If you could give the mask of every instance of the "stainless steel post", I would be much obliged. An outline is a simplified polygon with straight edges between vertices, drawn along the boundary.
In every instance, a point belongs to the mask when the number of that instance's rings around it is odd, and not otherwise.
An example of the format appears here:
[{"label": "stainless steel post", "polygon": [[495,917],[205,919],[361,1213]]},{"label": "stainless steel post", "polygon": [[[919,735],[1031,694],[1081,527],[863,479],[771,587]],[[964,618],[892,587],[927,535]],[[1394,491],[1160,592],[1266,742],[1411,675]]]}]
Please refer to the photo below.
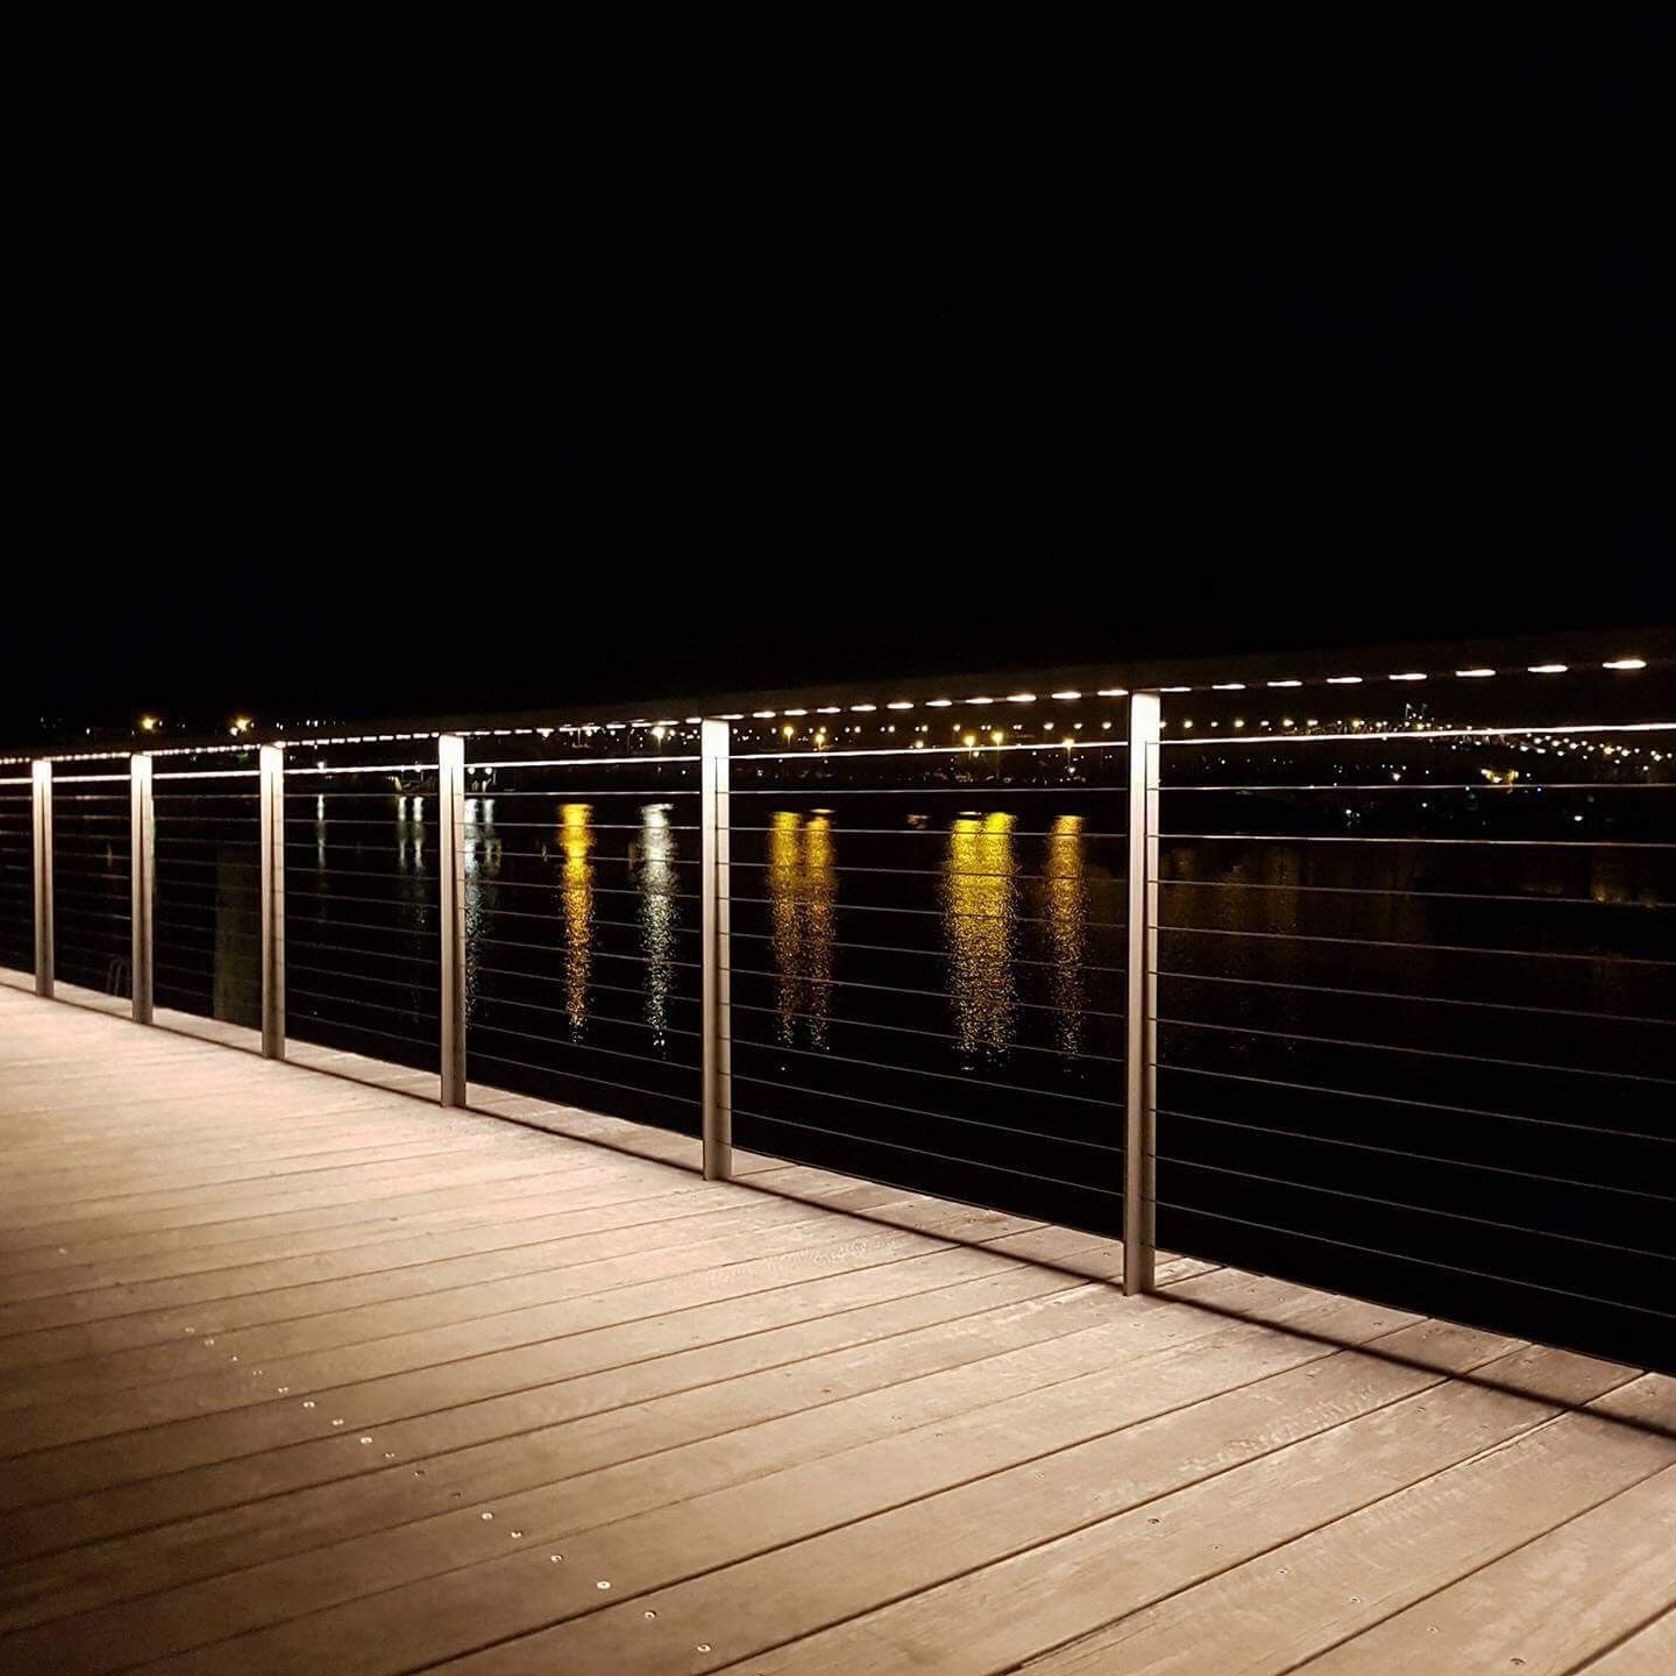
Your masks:
[{"label": "stainless steel post", "polygon": [[463,736],[444,734],[438,740],[440,987],[440,1100],[444,1106],[464,1106],[467,1101],[466,1014],[466,936],[464,919],[465,779],[465,742]]},{"label": "stainless steel post", "polygon": [[282,1059],[285,1053],[285,924],[284,759],[282,746],[262,745],[259,754],[260,827],[262,1050],[264,1057]]},{"label": "stainless steel post", "polygon": [[32,828],[35,959],[35,988],[37,995],[51,999],[54,993],[53,838],[52,809],[52,764],[49,759],[32,762]]},{"label": "stainless steel post", "polygon": [[139,752],[131,757],[130,794],[131,966],[131,1004],[134,1021],[144,1024],[152,1023],[154,1003],[153,921],[155,834],[152,757]]},{"label": "stainless steel post", "polygon": [[703,1174],[707,1180],[726,1180],[732,1174],[730,969],[729,725],[725,721],[707,720],[701,724],[701,863],[703,1068],[702,1095]]},{"label": "stainless steel post", "polygon": [[1127,899],[1126,1115],[1124,1217],[1124,1291],[1132,1295],[1153,1289],[1155,1268],[1156,1009],[1160,697],[1155,691],[1130,695]]}]

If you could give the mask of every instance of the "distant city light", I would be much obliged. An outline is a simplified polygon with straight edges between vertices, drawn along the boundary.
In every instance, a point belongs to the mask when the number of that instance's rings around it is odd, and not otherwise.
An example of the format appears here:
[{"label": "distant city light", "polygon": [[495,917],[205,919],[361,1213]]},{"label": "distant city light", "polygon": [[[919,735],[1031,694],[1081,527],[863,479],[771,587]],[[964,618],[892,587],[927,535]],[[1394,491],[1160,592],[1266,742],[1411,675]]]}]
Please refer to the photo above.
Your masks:
[{"label": "distant city light", "polygon": [[1536,674],[1555,674],[1568,672],[1568,665],[1561,663],[1547,663],[1533,666],[1529,666],[1528,672]]},{"label": "distant city light", "polygon": [[1645,660],[1638,658],[1623,658],[1604,662],[1602,667],[1608,670],[1627,671],[1640,670],[1646,667]]},{"label": "distant city light", "polygon": [[1408,682],[1423,681],[1428,678],[1424,672],[1410,672],[1408,673],[1392,674],[1389,678],[1393,681],[1403,681]]},{"label": "distant city light", "polygon": [[1486,667],[1476,667],[1454,671],[1458,678],[1485,678],[1492,677],[1497,673],[1494,669]]}]

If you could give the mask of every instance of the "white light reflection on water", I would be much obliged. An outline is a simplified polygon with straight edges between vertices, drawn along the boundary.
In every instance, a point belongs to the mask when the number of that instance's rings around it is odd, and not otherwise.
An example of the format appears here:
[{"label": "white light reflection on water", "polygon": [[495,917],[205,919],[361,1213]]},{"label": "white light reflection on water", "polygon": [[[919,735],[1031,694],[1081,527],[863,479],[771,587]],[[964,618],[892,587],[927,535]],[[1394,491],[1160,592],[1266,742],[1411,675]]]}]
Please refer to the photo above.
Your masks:
[{"label": "white light reflection on water", "polygon": [[588,1016],[588,993],[593,948],[594,868],[589,858],[596,841],[592,823],[593,805],[584,803],[567,803],[559,805],[556,837],[561,856],[560,904],[565,927],[565,1008],[573,1041],[584,1037]]},{"label": "white light reflection on water", "polygon": [[1087,942],[1088,901],[1082,816],[1063,814],[1054,820],[1047,839],[1044,865],[1046,922],[1056,1028],[1061,1052],[1070,1057],[1082,1052],[1084,1021],[1084,966]]},{"label": "white light reflection on water", "polygon": [[639,890],[641,949],[644,961],[645,1015],[657,1052],[665,1052],[668,1044],[669,1008],[674,976],[675,937],[679,915],[675,836],[669,821],[671,805],[662,803],[642,806],[636,871]]},{"label": "white light reflection on water", "polygon": [[801,1031],[812,1046],[824,1049],[829,1045],[837,883],[836,851],[830,812],[821,809],[806,817],[790,811],[773,811],[767,835],[769,892],[773,951],[778,974],[777,1003],[779,1037],[785,1045],[794,1045]]},{"label": "white light reflection on water", "polygon": [[492,888],[501,871],[502,843],[495,825],[495,798],[467,797],[464,804],[464,838],[462,858],[464,875],[463,907],[466,959],[466,1004],[468,1021],[475,1014],[478,991],[478,970],[481,958],[479,938],[486,935],[492,906]]},{"label": "white light reflection on water", "polygon": [[944,930],[950,958],[950,992],[958,1051],[967,1063],[1004,1058],[1013,1042],[1016,1013],[1014,962],[1016,935],[1016,867],[1013,832],[1015,816],[993,811],[982,816],[962,815],[951,822],[945,864],[944,891]]}]

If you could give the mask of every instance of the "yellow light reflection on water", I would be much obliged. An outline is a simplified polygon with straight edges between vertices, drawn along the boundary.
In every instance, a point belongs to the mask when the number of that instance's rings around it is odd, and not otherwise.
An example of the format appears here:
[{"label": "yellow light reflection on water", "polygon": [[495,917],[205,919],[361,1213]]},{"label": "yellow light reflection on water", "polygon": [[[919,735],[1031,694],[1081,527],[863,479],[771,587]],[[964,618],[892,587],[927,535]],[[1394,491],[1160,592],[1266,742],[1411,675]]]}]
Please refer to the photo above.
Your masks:
[{"label": "yellow light reflection on water", "polygon": [[1084,1020],[1083,971],[1087,940],[1088,897],[1083,838],[1083,817],[1063,814],[1054,820],[1047,839],[1044,867],[1047,933],[1051,958],[1051,979],[1060,1049],[1068,1056],[1081,1052]]},{"label": "yellow light reflection on water", "polygon": [[559,824],[556,836],[562,858],[560,892],[565,929],[565,985],[566,1011],[573,1039],[580,1039],[587,1023],[587,997],[591,966],[594,868],[589,858],[595,839],[592,824],[593,805],[583,803],[568,803],[558,806]]},{"label": "yellow light reflection on water", "polygon": [[945,865],[945,935],[950,955],[950,991],[958,1046],[965,1060],[1005,1057],[1013,1040],[1016,1006],[1013,963],[1016,933],[1016,869],[1013,834],[1015,816],[994,811],[984,816],[961,816],[951,822]]},{"label": "yellow light reflection on water", "polygon": [[829,1044],[837,885],[836,848],[829,811],[818,811],[806,817],[791,811],[773,811],[767,835],[767,869],[772,945],[778,975],[777,1002],[779,1039],[787,1046],[795,1044],[801,1028],[812,1046],[825,1049]]}]

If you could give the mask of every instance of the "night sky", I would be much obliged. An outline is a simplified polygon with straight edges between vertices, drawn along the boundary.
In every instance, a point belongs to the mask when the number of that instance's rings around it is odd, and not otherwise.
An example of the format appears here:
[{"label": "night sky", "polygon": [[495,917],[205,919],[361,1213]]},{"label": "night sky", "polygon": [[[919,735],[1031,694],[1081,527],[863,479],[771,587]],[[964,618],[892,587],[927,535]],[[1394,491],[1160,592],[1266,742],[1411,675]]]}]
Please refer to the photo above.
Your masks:
[{"label": "night sky", "polygon": [[143,710],[202,719],[515,709],[903,674],[1676,622],[1668,452],[1669,285],[1652,260],[1662,209],[1654,72],[1669,32],[1624,26],[1593,39],[1274,39],[1265,32],[1107,69],[1056,91],[1027,65],[1028,106],[991,82],[902,78],[878,113],[791,97],[764,129],[721,116],[707,145],[560,149],[540,175],[438,173],[426,142],[373,179],[345,162],[344,134],[265,151],[243,172],[180,132],[131,157],[96,148],[67,165],[81,190],[37,272],[51,365],[31,386],[0,643],[0,743],[32,743],[40,722],[122,724]]}]

